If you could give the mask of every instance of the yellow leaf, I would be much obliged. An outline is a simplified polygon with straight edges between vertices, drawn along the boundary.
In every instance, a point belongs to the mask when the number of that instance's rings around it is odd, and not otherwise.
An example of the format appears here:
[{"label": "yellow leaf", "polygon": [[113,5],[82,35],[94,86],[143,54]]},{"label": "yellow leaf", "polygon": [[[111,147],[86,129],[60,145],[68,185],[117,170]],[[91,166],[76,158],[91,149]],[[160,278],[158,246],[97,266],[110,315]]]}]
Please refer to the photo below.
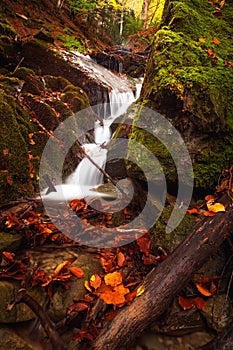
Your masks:
[{"label": "yellow leaf", "polygon": [[142,295],[144,293],[145,289],[143,285],[142,285],[138,287],[136,295],[137,297]]},{"label": "yellow leaf", "polygon": [[210,205],[212,204],[208,205],[208,202],[207,204],[208,210],[216,213],[217,212],[224,212],[225,210],[225,209],[224,205],[220,203],[216,203],[212,205]]},{"label": "yellow leaf", "polygon": [[199,42],[206,42],[206,39],[204,38],[199,38]]},{"label": "yellow leaf", "polygon": [[89,282],[86,280],[84,283],[85,288],[89,291],[92,292],[92,291],[90,287]]}]

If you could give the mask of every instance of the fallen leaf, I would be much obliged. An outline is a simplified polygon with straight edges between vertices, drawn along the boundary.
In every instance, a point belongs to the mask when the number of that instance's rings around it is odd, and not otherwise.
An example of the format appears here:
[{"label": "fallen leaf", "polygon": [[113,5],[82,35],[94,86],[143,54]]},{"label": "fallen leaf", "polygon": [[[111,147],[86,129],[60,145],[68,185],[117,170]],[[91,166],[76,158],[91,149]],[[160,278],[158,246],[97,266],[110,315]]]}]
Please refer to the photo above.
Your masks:
[{"label": "fallen leaf", "polygon": [[73,275],[74,275],[78,278],[83,278],[84,276],[84,272],[81,268],[74,266],[72,267],[69,268],[69,269]]},{"label": "fallen leaf", "polygon": [[102,281],[100,276],[97,274],[93,274],[95,275],[92,275],[90,279],[90,283],[91,287],[95,288],[93,289],[98,289],[100,286]]},{"label": "fallen leaf", "polygon": [[110,285],[110,286],[114,287],[122,283],[122,276],[120,272],[116,271],[112,273],[108,273],[108,274],[104,276],[104,280],[106,284],[106,285]]},{"label": "fallen leaf", "polygon": [[117,263],[119,267],[122,267],[123,266],[125,261],[125,257],[123,253],[122,252],[118,252],[117,255]]},{"label": "fallen leaf", "polygon": [[193,208],[186,211],[190,214],[199,214],[200,213],[199,209],[195,208]]},{"label": "fallen leaf", "polygon": [[204,296],[208,297],[212,296],[212,293],[206,288],[202,285],[197,283],[196,282],[196,287],[200,293]]},{"label": "fallen leaf", "polygon": [[138,287],[137,290],[136,295],[137,297],[142,295],[144,293],[145,289],[146,288],[142,285]]},{"label": "fallen leaf", "polygon": [[181,306],[183,310],[188,310],[195,306],[200,310],[204,310],[206,306],[207,302],[202,298],[198,297],[190,299],[182,298],[184,297],[179,296],[178,298],[178,302],[180,306]]},{"label": "fallen leaf", "polygon": [[219,45],[221,42],[215,37],[213,37],[212,40],[215,44]]},{"label": "fallen leaf", "polygon": [[208,205],[208,204],[207,202],[207,207],[209,211],[211,211],[215,213],[219,212],[223,212],[225,211],[225,207],[224,206],[222,203],[216,203],[212,205]]},{"label": "fallen leaf", "polygon": [[61,263],[55,268],[54,275],[55,277],[59,275],[61,273],[63,269],[68,267],[72,262],[69,260],[67,260]]},{"label": "fallen leaf", "polygon": [[92,289],[91,289],[88,281],[86,280],[84,283],[85,288],[90,292],[92,292]]},{"label": "fallen leaf", "polygon": [[209,217],[215,216],[215,213],[212,211],[204,211],[204,216]]},{"label": "fallen leaf", "polygon": [[206,39],[204,38],[199,38],[199,42],[206,42]]}]

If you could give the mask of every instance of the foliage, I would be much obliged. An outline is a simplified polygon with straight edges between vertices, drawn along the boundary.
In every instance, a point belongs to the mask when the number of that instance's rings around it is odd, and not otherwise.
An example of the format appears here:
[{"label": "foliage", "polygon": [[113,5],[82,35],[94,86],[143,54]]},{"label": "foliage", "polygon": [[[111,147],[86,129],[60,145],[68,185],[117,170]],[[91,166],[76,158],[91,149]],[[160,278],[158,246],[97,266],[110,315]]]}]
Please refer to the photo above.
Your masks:
[{"label": "foliage", "polygon": [[74,14],[80,12],[86,11],[90,11],[94,10],[97,4],[95,0],[91,0],[87,1],[83,0],[68,0],[69,7],[70,7]]}]

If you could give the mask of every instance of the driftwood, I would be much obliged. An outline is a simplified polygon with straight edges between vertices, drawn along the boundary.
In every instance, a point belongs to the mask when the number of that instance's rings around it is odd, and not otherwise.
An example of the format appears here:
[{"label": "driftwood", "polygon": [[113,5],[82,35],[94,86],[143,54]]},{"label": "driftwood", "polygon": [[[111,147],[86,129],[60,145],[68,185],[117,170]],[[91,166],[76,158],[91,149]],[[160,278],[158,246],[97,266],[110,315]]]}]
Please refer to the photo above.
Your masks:
[{"label": "driftwood", "polygon": [[148,274],[143,282],[144,292],[141,296],[137,297],[131,305],[122,309],[112,322],[104,324],[103,329],[92,345],[94,350],[110,350],[127,349],[132,342],[137,337],[153,322],[165,311],[167,307],[186,285],[193,276],[209,257],[213,255],[233,229],[233,220],[232,199],[226,194],[221,198],[221,202],[226,206],[226,211],[217,213],[214,217],[205,218],[195,225],[194,229],[187,237],[165,261],[161,263]]}]

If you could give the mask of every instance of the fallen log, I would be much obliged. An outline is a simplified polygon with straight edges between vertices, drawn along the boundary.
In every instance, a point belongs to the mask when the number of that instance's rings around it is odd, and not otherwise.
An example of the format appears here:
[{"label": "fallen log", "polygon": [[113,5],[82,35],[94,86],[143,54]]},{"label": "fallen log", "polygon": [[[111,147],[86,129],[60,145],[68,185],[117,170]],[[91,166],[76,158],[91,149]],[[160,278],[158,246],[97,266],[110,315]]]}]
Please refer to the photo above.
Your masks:
[{"label": "fallen log", "polygon": [[142,285],[144,292],[141,296],[137,297],[131,305],[122,309],[116,317],[109,323],[104,324],[103,328],[99,335],[92,344],[93,349],[98,350],[110,350],[127,349],[132,342],[153,322],[166,310],[168,306],[187,284],[193,276],[210,256],[214,254],[224,241],[231,233],[233,229],[233,221],[232,198],[225,193],[219,201],[225,205],[226,211],[217,213],[212,217],[205,218],[195,225],[193,230],[168,258],[151,271],[146,277]]}]

